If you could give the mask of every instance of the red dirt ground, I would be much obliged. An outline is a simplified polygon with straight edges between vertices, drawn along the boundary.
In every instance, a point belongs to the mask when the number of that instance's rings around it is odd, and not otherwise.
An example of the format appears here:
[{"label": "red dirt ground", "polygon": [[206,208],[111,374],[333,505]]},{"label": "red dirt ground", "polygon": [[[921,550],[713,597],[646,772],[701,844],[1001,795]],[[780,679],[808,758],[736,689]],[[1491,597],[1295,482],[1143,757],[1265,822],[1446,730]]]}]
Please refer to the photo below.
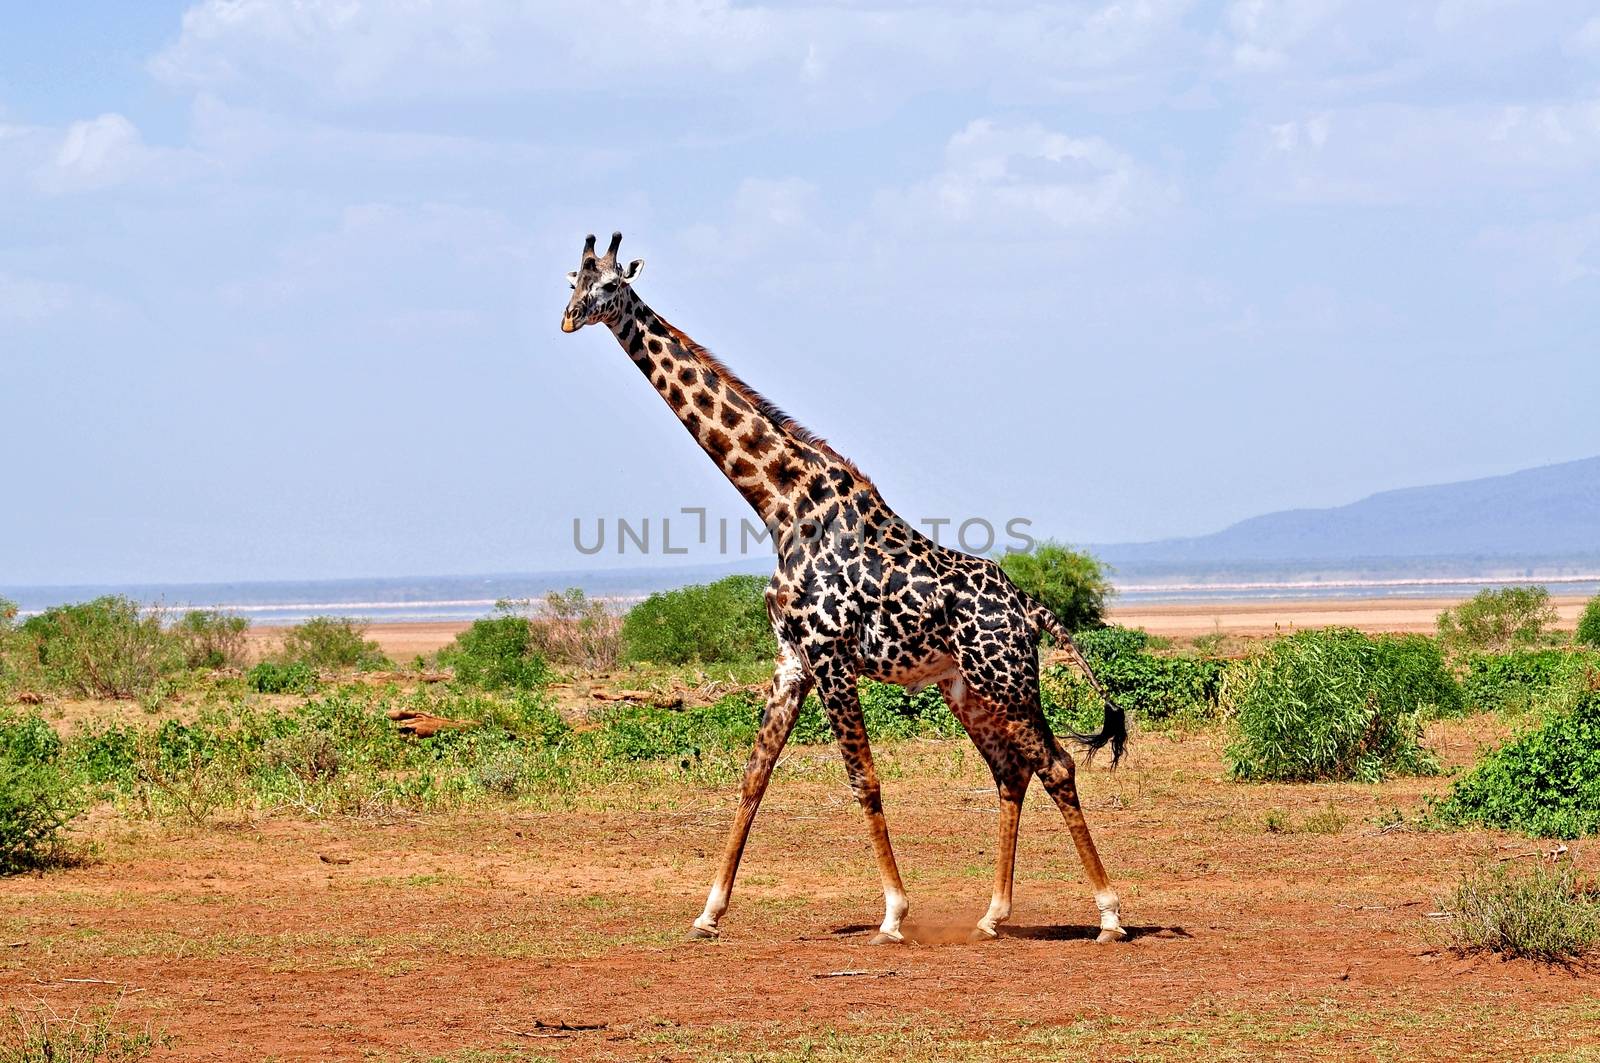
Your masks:
[{"label": "red dirt ground", "polygon": [[[1025,811],[1015,923],[998,943],[952,943],[986,907],[995,805],[977,756],[960,743],[905,743],[880,752],[890,823],[912,898],[911,946],[869,948],[880,905],[865,829],[829,750],[791,753],[761,813],[720,943],[686,942],[728,818],[733,788],[612,791],[582,796],[567,808],[513,809],[379,821],[262,818],[178,833],[103,812],[88,827],[102,858],[86,868],[0,880],[0,1004],[59,1012],[117,1001],[118,1020],[171,1034],[158,1059],[476,1059],[537,1057],[558,1059],[1155,1058],[1557,1058],[1600,1043],[1600,975],[1518,962],[1459,958],[1431,941],[1437,897],[1473,859],[1534,853],[1538,843],[1486,833],[1425,833],[1377,825],[1391,806],[1413,814],[1443,780],[1401,780],[1378,786],[1248,786],[1224,781],[1218,735],[1142,735],[1123,769],[1082,772],[1086,807],[1108,865],[1123,891],[1131,943],[1095,946],[1092,905],[1060,817],[1037,791]],[[1490,724],[1436,725],[1432,741],[1453,764],[1468,761]],[[1339,833],[1267,833],[1264,816],[1275,809],[1295,825],[1331,807]]]}]

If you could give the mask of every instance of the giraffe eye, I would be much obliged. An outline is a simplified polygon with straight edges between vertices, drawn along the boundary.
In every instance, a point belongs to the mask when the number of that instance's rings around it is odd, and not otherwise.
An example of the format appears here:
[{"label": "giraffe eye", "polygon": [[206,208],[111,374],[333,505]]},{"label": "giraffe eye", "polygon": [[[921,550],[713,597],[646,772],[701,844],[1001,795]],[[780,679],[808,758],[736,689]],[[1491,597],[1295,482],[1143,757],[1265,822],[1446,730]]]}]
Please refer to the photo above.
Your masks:
[{"label": "giraffe eye", "polygon": [[615,291],[618,287],[619,282],[614,279],[606,282],[601,286],[602,291],[609,293]]}]

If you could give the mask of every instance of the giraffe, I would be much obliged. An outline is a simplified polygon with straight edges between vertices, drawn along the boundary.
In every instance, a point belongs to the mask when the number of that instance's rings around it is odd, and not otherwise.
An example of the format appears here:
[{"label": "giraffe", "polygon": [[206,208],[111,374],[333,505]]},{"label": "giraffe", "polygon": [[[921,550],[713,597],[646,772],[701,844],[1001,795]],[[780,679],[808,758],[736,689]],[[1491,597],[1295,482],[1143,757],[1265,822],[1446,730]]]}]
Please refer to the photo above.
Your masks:
[{"label": "giraffe", "polygon": [[585,240],[579,268],[566,275],[573,292],[562,319],[563,333],[603,323],[682,423],[770,530],[777,563],[764,600],[780,649],[758,733],[743,778],[738,805],[702,914],[692,923],[691,938],[717,938],[752,823],[805,697],[815,689],[840,745],[851,789],[865,814],[884,894],[884,917],[872,944],[899,943],[909,904],[894,855],[857,692],[858,677],[869,677],[917,690],[936,684],[991,770],[1000,801],[1000,832],[992,900],[971,934],[975,941],[995,938],[1010,913],[1019,814],[1030,780],[1037,775],[1064,818],[1085,869],[1100,915],[1099,942],[1124,940],[1119,901],[1098,855],[1080,807],[1073,759],[1052,734],[1040,706],[1037,642],[1042,631],[1067,650],[1106,702],[1105,721],[1099,733],[1072,736],[1093,751],[1110,745],[1114,764],[1126,740],[1125,713],[1105,693],[1056,616],[1016,587],[996,563],[939,545],[898,517],[860,469],[748,386],[711,353],[655,313],[632,288],[644,261],[618,262],[621,233],[614,233],[605,254],[597,256],[593,234]]}]

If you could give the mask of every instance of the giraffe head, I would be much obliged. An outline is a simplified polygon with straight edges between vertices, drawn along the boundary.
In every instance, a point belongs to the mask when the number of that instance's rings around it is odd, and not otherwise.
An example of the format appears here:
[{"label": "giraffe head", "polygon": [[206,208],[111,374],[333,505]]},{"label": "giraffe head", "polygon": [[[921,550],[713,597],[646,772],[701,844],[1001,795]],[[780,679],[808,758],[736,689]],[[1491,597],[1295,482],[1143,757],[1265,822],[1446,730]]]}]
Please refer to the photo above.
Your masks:
[{"label": "giraffe head", "polygon": [[614,232],[605,256],[595,257],[595,235],[588,235],[585,242],[579,269],[566,274],[573,293],[562,319],[562,332],[572,333],[588,324],[611,321],[621,306],[626,288],[640,273],[644,264],[642,259],[636,259],[624,266],[619,265],[616,257],[622,236],[621,232]]}]

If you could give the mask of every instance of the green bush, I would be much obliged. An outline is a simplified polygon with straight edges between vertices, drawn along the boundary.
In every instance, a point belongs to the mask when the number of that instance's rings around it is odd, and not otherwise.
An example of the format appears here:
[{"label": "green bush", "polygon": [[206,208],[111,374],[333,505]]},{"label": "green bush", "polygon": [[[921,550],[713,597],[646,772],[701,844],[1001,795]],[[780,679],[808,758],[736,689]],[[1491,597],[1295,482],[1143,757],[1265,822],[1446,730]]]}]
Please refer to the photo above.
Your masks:
[{"label": "green bush", "polygon": [[62,743],[52,727],[37,715],[0,714],[0,874],[33,868],[53,856],[61,846],[61,831],[87,807],[87,797],[81,779],[61,762]]},{"label": "green bush", "polygon": [[1442,612],[1437,619],[1438,636],[1446,649],[1454,653],[1476,651],[1505,652],[1513,648],[1533,645],[1543,637],[1547,627],[1559,619],[1547,589],[1541,586],[1512,586],[1498,589],[1485,589],[1453,609]]},{"label": "green bush", "polygon": [[1462,878],[1451,894],[1438,900],[1439,907],[1451,916],[1444,928],[1451,946],[1462,953],[1483,951],[1561,964],[1579,958],[1600,942],[1600,895],[1593,883],[1582,882],[1571,863],[1554,865],[1543,863],[1514,868],[1502,862],[1482,863]]},{"label": "green bush", "polygon": [[707,584],[654,594],[631,609],[623,620],[622,636],[627,659],[666,664],[703,663],[775,658],[777,649],[765,603],[766,580],[756,576],[737,575]]},{"label": "green bush", "polygon": [[1578,622],[1573,641],[1579,644],[1600,648],[1600,595],[1596,595],[1588,601]]},{"label": "green bush", "polygon": [[1246,780],[1380,779],[1391,774],[1426,774],[1438,771],[1436,759],[1421,745],[1421,722],[1429,707],[1418,699],[1415,679],[1408,670],[1396,667],[1397,654],[1377,640],[1350,629],[1306,630],[1276,641],[1253,666],[1239,694],[1234,718],[1235,738],[1226,751],[1234,777]]},{"label": "green bush", "polygon": [[1379,667],[1387,678],[1386,692],[1404,706],[1419,708],[1425,718],[1445,718],[1459,716],[1465,712],[1467,705],[1462,686],[1450,670],[1437,641],[1421,634],[1384,634],[1375,637]]},{"label": "green bush", "polygon": [[1447,797],[1433,810],[1442,823],[1476,823],[1540,837],[1572,838],[1600,833],[1600,691],[1588,691],[1569,709],[1550,712],[1542,722],[1481,759],[1470,773],[1456,781]]},{"label": "green bush", "polygon": [[1016,586],[1045,605],[1073,632],[1101,624],[1106,602],[1113,592],[1106,566],[1091,555],[1073,550],[1057,542],[1043,541],[1026,552],[1012,552],[1001,556],[998,563]]},{"label": "green bush", "polygon": [[1597,664],[1593,655],[1570,653],[1558,650],[1516,652],[1497,655],[1477,655],[1469,659],[1463,684],[1466,702],[1477,711],[1523,711],[1545,699],[1559,686]]},{"label": "green bush", "polygon": [[164,676],[182,667],[182,653],[176,641],[164,629],[159,615],[122,596],[107,596],[85,603],[55,607],[24,622],[20,633],[31,641],[42,678],[54,687],[87,696],[130,699],[155,689]]},{"label": "green bush", "polygon": [[325,616],[313,618],[292,628],[285,634],[282,656],[288,663],[302,663],[314,668],[372,670],[392,667],[392,663],[385,657],[377,643],[366,639],[367,625],[352,619]]},{"label": "green bush", "polygon": [[1144,631],[1113,626],[1079,631],[1072,638],[1106,690],[1122,707],[1139,712],[1147,721],[1159,721],[1175,717],[1208,718],[1215,715],[1224,663],[1210,658],[1162,657],[1144,651],[1150,639]]},{"label": "green bush", "polygon": [[0,695],[21,684],[27,656],[24,650],[24,640],[18,631],[15,621],[19,611],[16,603],[0,597]]},{"label": "green bush", "polygon": [[269,694],[310,694],[318,687],[318,675],[315,669],[303,662],[286,664],[270,661],[263,661],[251,668],[245,677],[246,685],[254,692]]},{"label": "green bush", "polygon": [[465,685],[486,690],[510,689],[537,690],[546,685],[550,677],[543,659],[534,649],[533,633],[528,619],[512,613],[504,606],[498,615],[475,621],[469,629],[459,634],[453,644],[440,653],[440,661],[454,667],[456,680]]},{"label": "green bush", "polygon": [[222,613],[216,610],[192,610],[185,613],[173,627],[172,634],[181,648],[185,665],[190,668],[216,669],[226,667],[242,667],[245,660],[249,621],[242,617]]}]

